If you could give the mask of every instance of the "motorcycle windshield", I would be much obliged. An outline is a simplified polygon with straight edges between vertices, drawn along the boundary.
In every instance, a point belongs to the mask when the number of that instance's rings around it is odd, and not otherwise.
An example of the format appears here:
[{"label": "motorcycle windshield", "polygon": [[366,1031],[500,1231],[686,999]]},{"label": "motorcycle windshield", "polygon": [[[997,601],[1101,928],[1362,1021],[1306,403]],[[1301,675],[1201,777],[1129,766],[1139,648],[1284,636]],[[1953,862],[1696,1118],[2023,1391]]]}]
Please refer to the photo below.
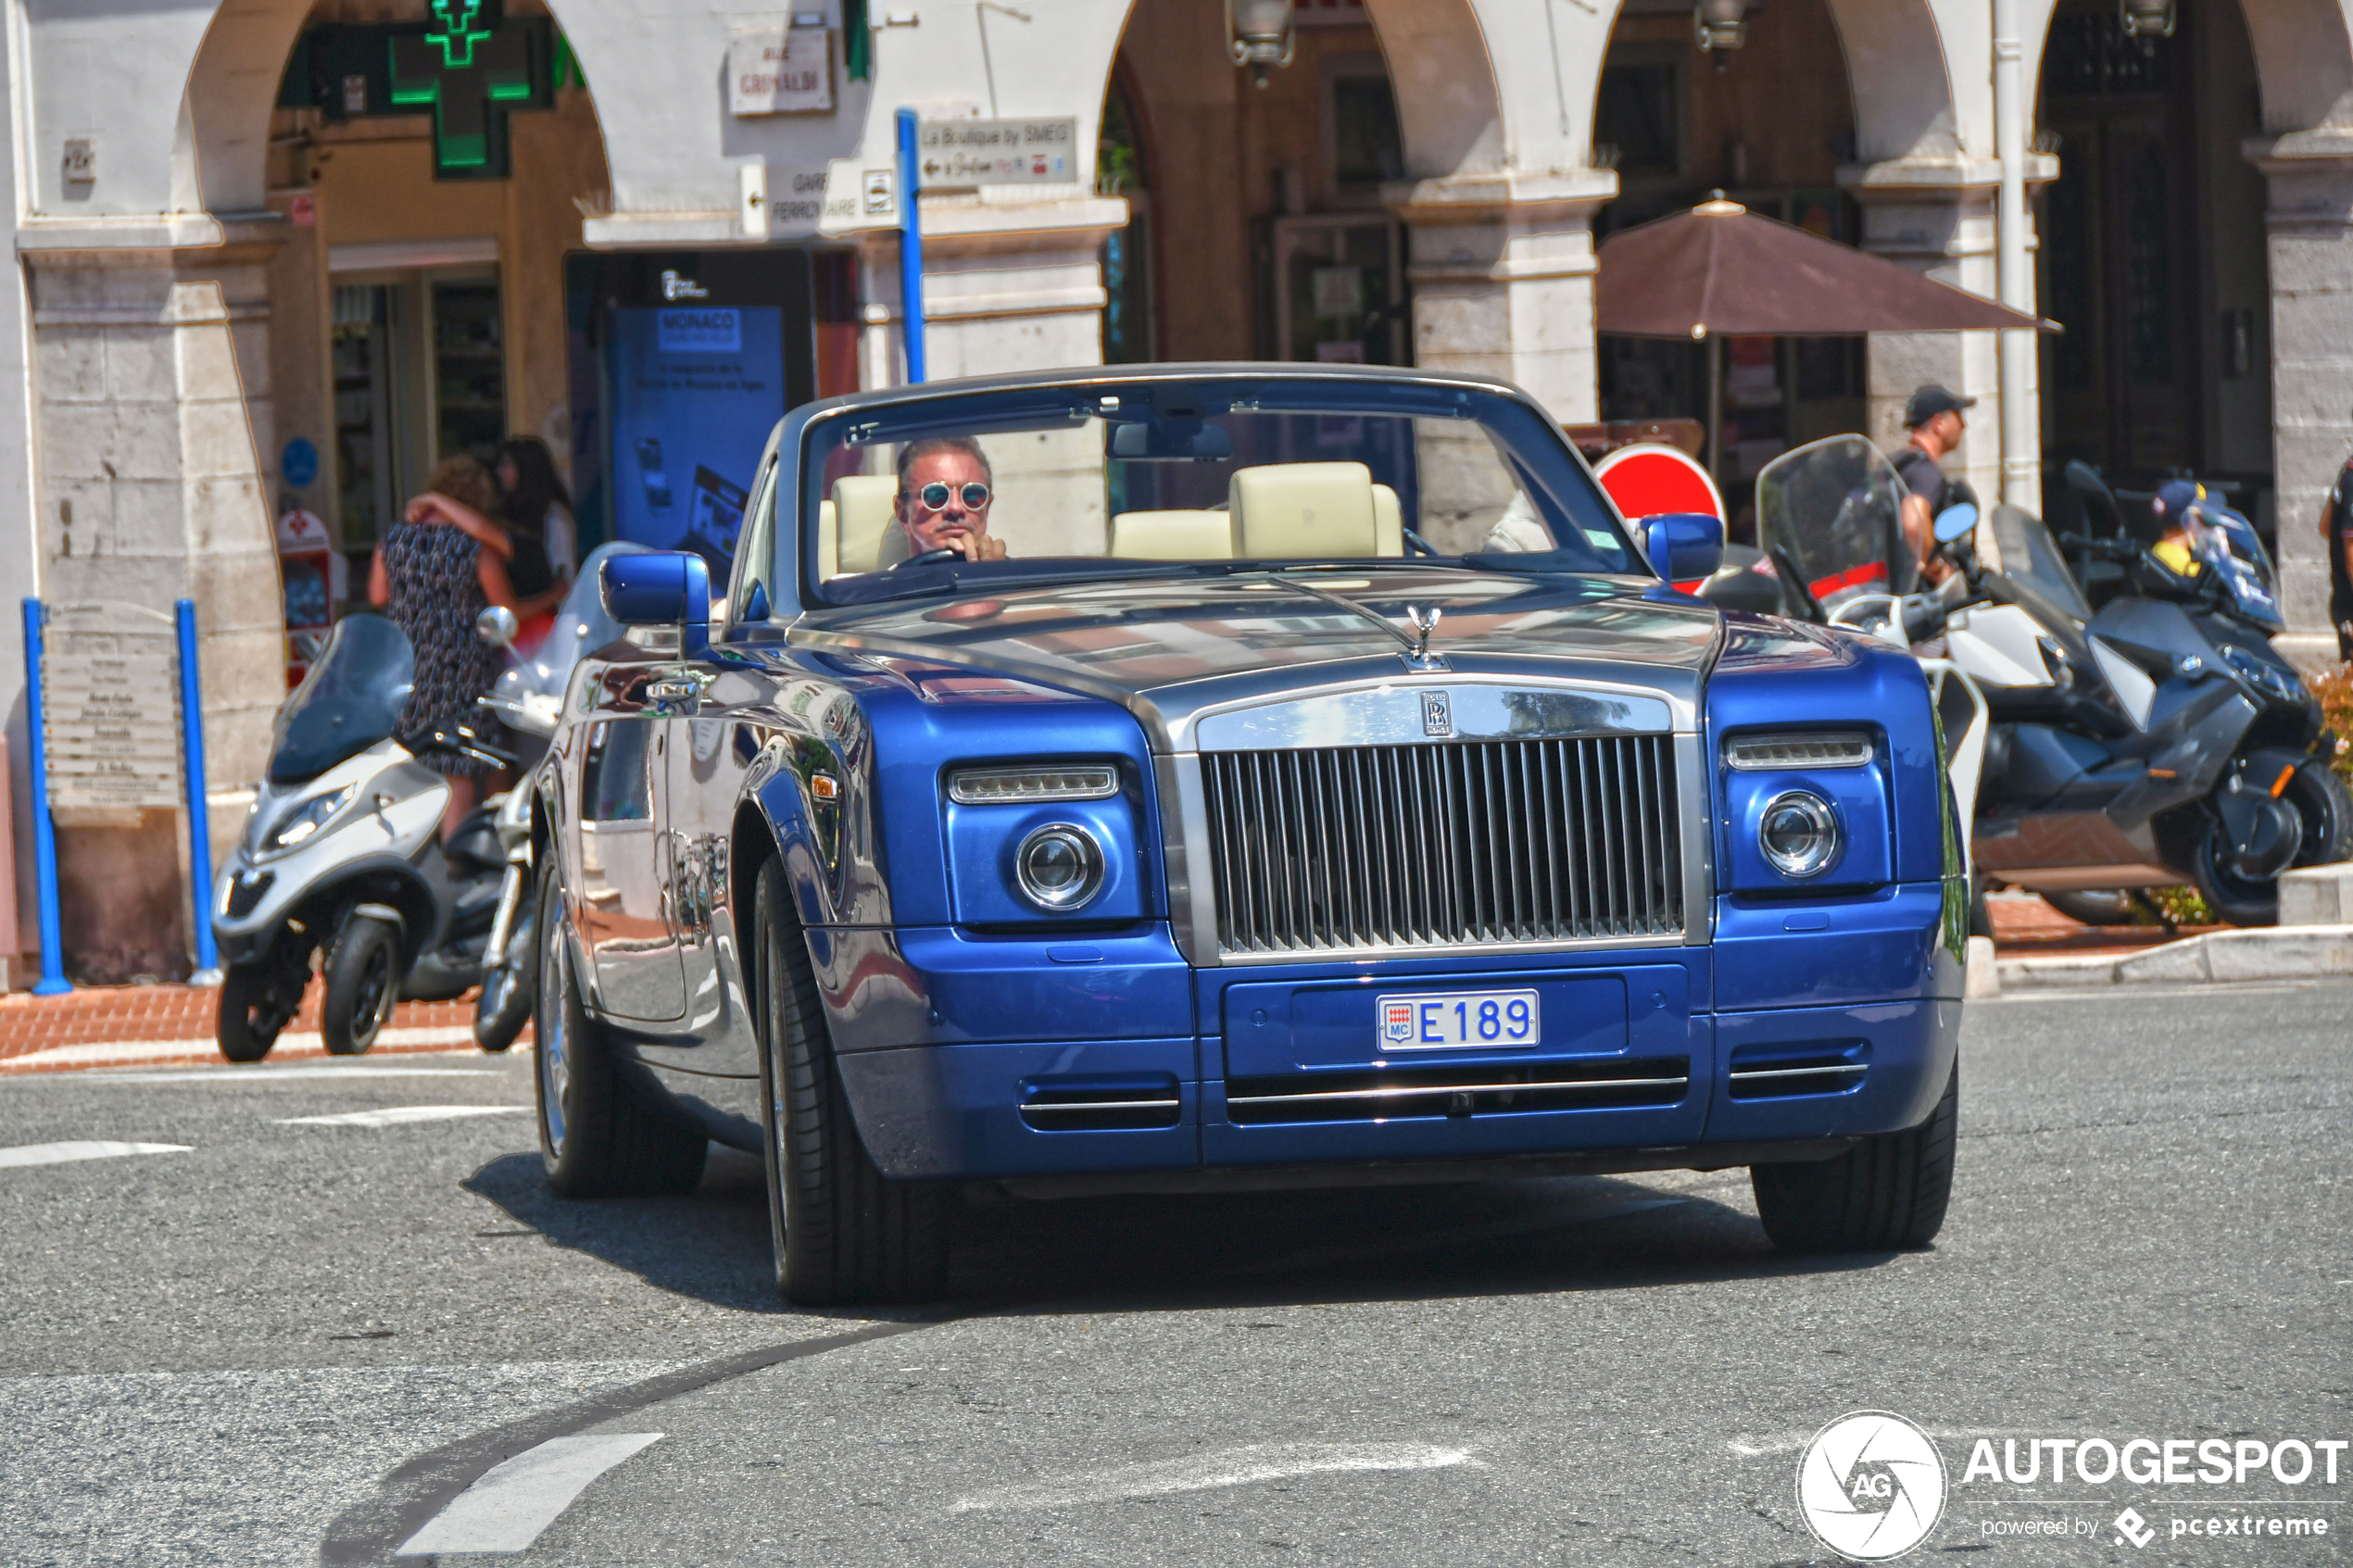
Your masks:
[{"label": "motorcycle windshield", "polygon": [[2194,555],[2206,567],[2215,572],[2233,596],[2238,614],[2274,632],[2284,627],[2274,565],[2252,525],[2241,515],[2225,508],[2201,506],[2187,513],[2184,520]]},{"label": "motorcycle windshield", "polygon": [[280,785],[309,779],[393,735],[410,697],[415,679],[415,653],[405,633],[392,621],[375,614],[350,615],[335,626],[321,657],[281,709],[274,728],[269,782]]},{"label": "motorcycle windshield", "polygon": [[510,685],[519,682],[526,691],[561,697],[568,688],[571,671],[584,655],[623,638],[625,629],[606,612],[601,595],[600,568],[609,557],[647,552],[648,546],[616,541],[598,547],[589,554],[576,581],[555,615],[553,627],[529,656],[500,677],[497,687],[501,696],[511,696]]},{"label": "motorcycle windshield", "polygon": [[2092,611],[2054,538],[2040,519],[2006,504],[1994,508],[1991,521],[1998,570],[2014,583],[2026,586],[2055,610],[2081,624],[2090,621]]},{"label": "motorcycle windshield", "polygon": [[1868,438],[1852,434],[1824,438],[1780,456],[1760,471],[1755,486],[1759,540],[1766,551],[1785,556],[1827,616],[1860,594],[1911,594],[1916,586],[1919,564],[1901,533],[1901,508],[1907,490],[1893,464]]}]

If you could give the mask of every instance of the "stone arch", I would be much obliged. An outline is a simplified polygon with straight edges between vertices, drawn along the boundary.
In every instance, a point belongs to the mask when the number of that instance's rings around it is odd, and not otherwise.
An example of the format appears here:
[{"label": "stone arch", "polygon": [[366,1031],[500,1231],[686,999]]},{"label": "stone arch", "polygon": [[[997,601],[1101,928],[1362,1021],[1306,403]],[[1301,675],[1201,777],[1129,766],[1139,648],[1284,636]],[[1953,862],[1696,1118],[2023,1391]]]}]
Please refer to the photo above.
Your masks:
[{"label": "stone arch", "polygon": [[2256,58],[2264,131],[2281,134],[2320,128],[2353,126],[2353,21],[2347,0],[2239,0]]},{"label": "stone arch", "polygon": [[[1992,125],[1971,126],[1957,102],[1952,82],[1959,72],[1947,55],[1960,41],[1944,36],[1929,0],[1828,0],[1848,66],[1848,79],[1855,98],[1857,161],[1865,164],[1894,160],[1938,160],[1957,158],[1975,143],[1991,154]],[[1980,26],[1989,35],[1980,52],[1990,61],[1990,24]]]},{"label": "stone arch", "polygon": [[1389,70],[1397,103],[1406,174],[1415,179],[1493,171],[1505,162],[1504,112],[1487,43],[1474,0],[1367,0],[1366,9]]}]

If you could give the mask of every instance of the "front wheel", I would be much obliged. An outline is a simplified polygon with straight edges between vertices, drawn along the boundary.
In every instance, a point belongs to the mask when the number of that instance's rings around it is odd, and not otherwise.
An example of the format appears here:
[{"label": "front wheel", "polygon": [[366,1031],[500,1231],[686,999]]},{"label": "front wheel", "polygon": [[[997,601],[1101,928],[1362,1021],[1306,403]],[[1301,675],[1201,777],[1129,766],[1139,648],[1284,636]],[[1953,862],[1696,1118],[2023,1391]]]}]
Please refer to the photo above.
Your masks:
[{"label": "front wheel", "polygon": [[1769,1238],[1783,1250],[1812,1253],[1878,1251],[1924,1248],[1942,1228],[1950,1198],[1957,1134],[1957,1063],[1931,1117],[1915,1129],[1869,1137],[1846,1153],[1828,1160],[1753,1166],[1752,1184],[1759,1216]]},{"label": "front wheel", "polygon": [[[497,1053],[508,1050],[533,1012],[537,968],[536,900],[527,897],[520,899],[510,924],[507,946],[498,967],[485,971],[477,1002],[473,1029],[474,1041],[484,1051]],[[509,874],[521,877],[523,868],[513,867]]]},{"label": "front wheel", "polygon": [[400,979],[400,936],[396,926],[364,914],[351,917],[331,951],[325,967],[321,1022],[323,1047],[332,1055],[355,1056],[366,1053],[392,1014]]},{"label": "front wheel", "polygon": [[[2353,795],[2324,760],[2313,759],[2297,767],[2277,797],[2295,810],[2298,820],[2298,843],[2289,868],[2336,863],[2353,857]],[[2278,885],[2276,878],[2258,880],[2242,876],[2231,868],[2232,847],[2227,832],[2219,822],[2209,822],[2196,848],[2192,868],[2197,890],[2219,919],[2236,927],[2273,926],[2278,921]]]},{"label": "front wheel", "polygon": [[585,1009],[564,930],[557,870],[551,863],[540,876],[535,922],[539,955],[534,1082],[544,1165],[550,1185],[561,1197],[579,1198],[670,1195],[691,1191],[700,1179],[709,1144],[702,1130],[634,1096],[616,1072],[610,1042]]},{"label": "front wheel", "polygon": [[781,862],[772,857],[762,866],[756,892],[753,954],[757,966],[765,1155],[778,1291],[786,1301],[807,1306],[926,1301],[946,1290],[948,1194],[939,1185],[885,1179],[860,1140],[835,1064],[810,956]]},{"label": "front wheel", "polygon": [[266,1057],[284,1027],[298,1010],[307,972],[297,970],[291,984],[283,967],[265,960],[260,962],[231,965],[224,971],[218,1001],[216,1038],[223,1058],[234,1063],[257,1062]]}]

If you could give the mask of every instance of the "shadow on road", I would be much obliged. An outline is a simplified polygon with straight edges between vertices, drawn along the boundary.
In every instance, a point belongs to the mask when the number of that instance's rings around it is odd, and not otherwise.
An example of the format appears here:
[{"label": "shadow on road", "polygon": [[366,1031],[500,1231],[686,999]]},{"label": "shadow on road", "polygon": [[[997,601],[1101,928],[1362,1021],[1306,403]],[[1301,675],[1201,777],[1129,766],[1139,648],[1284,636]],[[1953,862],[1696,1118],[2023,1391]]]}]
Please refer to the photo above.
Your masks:
[{"label": "shadow on road", "polygon": [[[1695,1192],[1602,1176],[1325,1191],[963,1203],[954,1216],[951,1297],[958,1308],[995,1312],[1139,1311],[1620,1289],[1872,1268],[1888,1255],[1803,1259],[1775,1251],[1739,1198],[1746,1185],[1735,1173]],[[487,1164],[463,1184],[556,1245],[585,1253],[663,1289],[745,1311],[783,1312],[774,1293],[765,1194],[757,1160],[715,1148],[702,1188],[686,1198],[586,1202],[556,1198],[535,1156],[510,1155]]]}]

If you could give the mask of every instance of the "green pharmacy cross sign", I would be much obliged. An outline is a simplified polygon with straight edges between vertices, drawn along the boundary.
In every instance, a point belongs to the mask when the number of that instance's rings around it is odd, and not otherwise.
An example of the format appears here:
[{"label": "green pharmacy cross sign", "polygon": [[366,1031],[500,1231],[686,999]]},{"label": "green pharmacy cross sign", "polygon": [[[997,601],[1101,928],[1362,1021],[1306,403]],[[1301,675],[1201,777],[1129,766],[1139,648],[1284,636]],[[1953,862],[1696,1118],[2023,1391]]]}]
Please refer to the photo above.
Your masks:
[{"label": "green pharmacy cross sign", "polygon": [[429,107],[433,112],[435,172],[440,178],[500,177],[508,171],[506,116],[515,108],[534,106],[540,98],[533,59],[535,37],[526,27],[503,27],[489,18],[484,0],[431,0],[432,20],[422,33],[405,31],[390,37],[390,101],[396,111],[414,112]]}]

